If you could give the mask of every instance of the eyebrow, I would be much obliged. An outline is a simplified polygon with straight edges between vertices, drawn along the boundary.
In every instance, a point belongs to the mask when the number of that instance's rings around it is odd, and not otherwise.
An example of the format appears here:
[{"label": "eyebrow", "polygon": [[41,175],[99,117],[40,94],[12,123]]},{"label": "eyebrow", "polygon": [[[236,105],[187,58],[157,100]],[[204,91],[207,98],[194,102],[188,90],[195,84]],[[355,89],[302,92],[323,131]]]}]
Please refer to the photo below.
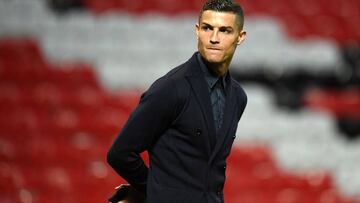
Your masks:
[{"label": "eyebrow", "polygon": [[[233,31],[234,28],[230,26],[221,26],[220,29],[232,29]],[[215,27],[210,24],[203,22],[200,24],[208,26],[212,28]]]}]

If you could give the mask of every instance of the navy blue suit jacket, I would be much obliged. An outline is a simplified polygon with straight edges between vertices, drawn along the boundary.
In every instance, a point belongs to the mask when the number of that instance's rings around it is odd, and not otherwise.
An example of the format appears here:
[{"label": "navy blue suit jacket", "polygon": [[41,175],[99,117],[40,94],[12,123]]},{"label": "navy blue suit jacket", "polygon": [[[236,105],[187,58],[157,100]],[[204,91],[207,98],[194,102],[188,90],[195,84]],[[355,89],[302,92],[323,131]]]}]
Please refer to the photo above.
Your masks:
[{"label": "navy blue suit jacket", "polygon": [[[108,153],[108,161],[115,171],[137,189],[146,195],[146,203],[223,203],[223,190],[225,179],[226,159],[230,152],[235,136],[238,123],[247,103],[247,96],[238,83],[231,78],[230,82],[226,89],[226,100],[223,123],[218,135],[216,133],[208,88],[202,71],[195,53],[188,61],[172,70],[164,76],[155,81],[147,91],[141,96],[140,103],[131,115],[119,135],[116,139]],[[150,166],[148,169],[138,154],[148,149],[150,157]]]}]

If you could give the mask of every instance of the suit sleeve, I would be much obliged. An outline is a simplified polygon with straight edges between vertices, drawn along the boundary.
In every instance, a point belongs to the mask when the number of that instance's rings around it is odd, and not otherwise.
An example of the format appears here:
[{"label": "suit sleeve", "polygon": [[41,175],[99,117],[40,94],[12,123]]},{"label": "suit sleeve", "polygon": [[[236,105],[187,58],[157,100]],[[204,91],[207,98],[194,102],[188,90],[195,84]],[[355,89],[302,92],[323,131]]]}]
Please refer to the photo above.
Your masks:
[{"label": "suit sleeve", "polygon": [[115,171],[139,191],[145,194],[148,169],[141,158],[139,153],[151,148],[151,147],[171,123],[175,115],[177,103],[177,92],[172,81],[168,79],[161,78],[154,83],[141,97],[139,104],[129,118],[127,122],[111,147],[107,155],[107,161]]}]

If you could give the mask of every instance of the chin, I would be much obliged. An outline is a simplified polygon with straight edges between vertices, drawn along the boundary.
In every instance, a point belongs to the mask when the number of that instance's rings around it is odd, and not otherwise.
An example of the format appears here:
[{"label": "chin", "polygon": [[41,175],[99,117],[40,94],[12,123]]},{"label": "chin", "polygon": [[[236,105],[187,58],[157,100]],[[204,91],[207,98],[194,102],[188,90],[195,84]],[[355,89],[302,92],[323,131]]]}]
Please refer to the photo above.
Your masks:
[{"label": "chin", "polygon": [[206,57],[205,60],[210,63],[222,63],[223,61],[224,60],[220,57],[215,57],[209,56],[211,57]]},{"label": "chin", "polygon": [[207,60],[208,63],[213,64],[217,64],[222,63],[222,60],[214,60],[211,59]]},{"label": "chin", "polygon": [[204,57],[207,62],[212,63],[221,63],[223,61],[223,57],[219,55],[209,54],[205,54],[205,57]]}]

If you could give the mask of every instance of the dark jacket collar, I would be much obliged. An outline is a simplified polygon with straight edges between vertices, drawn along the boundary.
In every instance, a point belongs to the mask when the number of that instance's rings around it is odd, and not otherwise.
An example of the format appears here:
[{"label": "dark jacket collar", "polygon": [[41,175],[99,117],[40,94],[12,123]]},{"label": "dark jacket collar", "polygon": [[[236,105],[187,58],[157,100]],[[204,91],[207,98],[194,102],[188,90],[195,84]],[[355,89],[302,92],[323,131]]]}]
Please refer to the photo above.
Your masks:
[{"label": "dark jacket collar", "polygon": [[[187,67],[188,65],[186,76],[204,76],[204,72],[201,67],[200,61],[198,59],[198,53],[200,56],[199,52],[195,52],[192,56],[186,63]],[[229,84],[231,76],[230,71],[228,71],[225,77],[226,83]]]},{"label": "dark jacket collar", "polygon": [[199,63],[201,69],[204,74],[206,82],[207,82],[209,88],[212,90],[218,80],[220,79],[223,81],[221,81],[224,88],[225,90],[227,83],[227,77],[228,73],[226,73],[224,77],[220,77],[215,74],[209,70],[209,69],[205,63],[200,53],[197,53],[197,59]]}]

